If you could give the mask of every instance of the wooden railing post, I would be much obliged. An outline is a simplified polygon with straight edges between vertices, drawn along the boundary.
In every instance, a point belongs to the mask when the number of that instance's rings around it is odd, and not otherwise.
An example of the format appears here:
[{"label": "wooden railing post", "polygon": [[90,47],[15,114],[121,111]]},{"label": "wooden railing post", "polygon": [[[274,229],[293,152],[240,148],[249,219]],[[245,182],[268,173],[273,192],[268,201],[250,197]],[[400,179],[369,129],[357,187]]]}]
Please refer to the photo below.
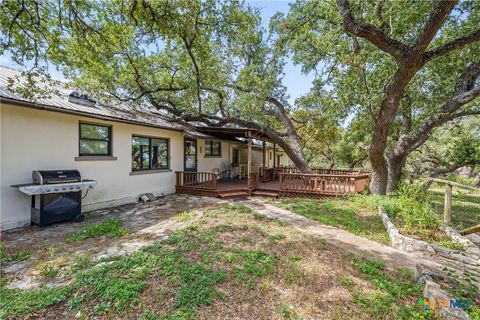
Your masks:
[{"label": "wooden railing post", "polygon": [[212,175],[212,188],[215,189],[216,189],[217,183],[218,174],[214,173]]},{"label": "wooden railing post", "polygon": [[450,225],[451,221],[452,207],[452,185],[450,184],[446,184],[445,194],[444,209],[444,222],[446,225]]}]

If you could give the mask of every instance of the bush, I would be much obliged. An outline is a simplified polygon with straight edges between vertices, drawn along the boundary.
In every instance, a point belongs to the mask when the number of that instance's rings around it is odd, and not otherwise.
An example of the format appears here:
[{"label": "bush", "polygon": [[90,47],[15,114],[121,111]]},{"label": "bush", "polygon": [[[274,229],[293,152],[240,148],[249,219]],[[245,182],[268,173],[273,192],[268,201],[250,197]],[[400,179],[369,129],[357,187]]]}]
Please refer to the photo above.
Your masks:
[{"label": "bush", "polygon": [[396,192],[392,193],[387,196],[365,195],[354,196],[353,201],[358,205],[375,211],[380,206],[390,218],[394,220],[394,223],[400,227],[403,233],[415,235],[427,241],[439,239],[440,227],[442,222],[441,218],[434,209],[429,195],[421,185],[415,184],[411,185],[401,184]]},{"label": "bush", "polygon": [[409,233],[421,232],[428,237],[431,231],[438,231],[442,221],[432,205],[428,194],[421,185],[410,185],[402,184],[399,188],[395,196],[396,198],[396,215],[404,222],[403,229]]}]

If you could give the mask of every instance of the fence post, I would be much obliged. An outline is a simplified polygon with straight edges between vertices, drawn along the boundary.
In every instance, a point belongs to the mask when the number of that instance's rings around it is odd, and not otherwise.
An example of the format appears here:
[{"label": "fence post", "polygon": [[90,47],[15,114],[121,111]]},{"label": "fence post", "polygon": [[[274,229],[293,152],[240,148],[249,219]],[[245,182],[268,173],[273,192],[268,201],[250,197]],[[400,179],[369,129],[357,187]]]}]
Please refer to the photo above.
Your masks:
[{"label": "fence post", "polygon": [[446,184],[445,194],[444,209],[444,222],[446,225],[450,225],[451,221],[452,207],[452,185],[450,184]]}]

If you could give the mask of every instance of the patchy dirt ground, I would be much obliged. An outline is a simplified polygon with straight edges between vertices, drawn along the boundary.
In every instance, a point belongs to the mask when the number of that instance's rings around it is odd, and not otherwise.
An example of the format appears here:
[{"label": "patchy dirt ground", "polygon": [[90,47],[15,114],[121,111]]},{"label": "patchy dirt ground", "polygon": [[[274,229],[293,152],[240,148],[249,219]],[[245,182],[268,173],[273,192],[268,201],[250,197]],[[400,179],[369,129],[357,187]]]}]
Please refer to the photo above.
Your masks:
[{"label": "patchy dirt ground", "polygon": [[[134,251],[141,247],[152,243],[156,240],[166,236],[184,224],[180,221],[172,220],[172,217],[183,212],[188,212],[200,208],[206,209],[219,205],[223,202],[213,198],[182,195],[168,195],[151,202],[125,205],[108,209],[94,211],[87,214],[85,221],[80,223],[70,222],[51,225],[41,230],[35,226],[4,232],[2,243],[4,256],[14,258],[2,260],[1,271],[2,277],[7,280],[9,288],[32,289],[43,285],[52,286],[60,286],[66,282],[55,278],[46,280],[39,278],[39,271],[45,264],[52,263],[63,269],[80,259],[85,258],[96,260],[111,256],[120,255]],[[128,234],[120,239],[102,236],[69,243],[65,241],[68,236],[88,225],[100,223],[105,220],[110,218],[120,219],[124,227],[128,228]]]},{"label": "patchy dirt ground", "polygon": [[[10,319],[63,319],[67,318],[90,319],[359,319],[410,319],[413,314],[418,315],[415,305],[421,291],[412,278],[403,276],[401,281],[377,263],[359,260],[346,250],[327,243],[320,238],[306,234],[275,219],[267,218],[233,201],[221,201],[210,198],[177,195],[163,198],[151,203],[127,206],[92,213],[83,224],[70,223],[57,225],[41,231],[32,229],[7,233],[4,242],[6,262],[2,268],[0,317]],[[104,235],[72,241],[71,234],[92,226],[98,226],[112,218],[120,219],[128,234],[110,238]],[[108,234],[109,229],[94,229]],[[378,283],[388,288],[378,287]]]}]

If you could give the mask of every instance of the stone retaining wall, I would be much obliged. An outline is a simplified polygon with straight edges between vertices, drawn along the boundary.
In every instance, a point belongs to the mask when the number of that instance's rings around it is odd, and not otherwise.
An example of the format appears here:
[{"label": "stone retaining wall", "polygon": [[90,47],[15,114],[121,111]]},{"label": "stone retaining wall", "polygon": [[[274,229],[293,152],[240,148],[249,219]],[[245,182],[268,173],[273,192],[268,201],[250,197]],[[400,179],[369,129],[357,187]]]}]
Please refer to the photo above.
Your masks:
[{"label": "stone retaining wall", "polygon": [[445,227],[445,232],[452,237],[452,239],[464,245],[465,251],[461,251],[450,249],[436,245],[427,242],[402,235],[397,227],[392,222],[385,212],[379,208],[379,213],[385,227],[389,235],[391,246],[399,250],[423,257],[428,258],[433,258],[447,268],[461,271],[466,270],[470,272],[475,277],[480,279],[480,249],[474,243],[462,236],[454,229],[449,227]]}]

